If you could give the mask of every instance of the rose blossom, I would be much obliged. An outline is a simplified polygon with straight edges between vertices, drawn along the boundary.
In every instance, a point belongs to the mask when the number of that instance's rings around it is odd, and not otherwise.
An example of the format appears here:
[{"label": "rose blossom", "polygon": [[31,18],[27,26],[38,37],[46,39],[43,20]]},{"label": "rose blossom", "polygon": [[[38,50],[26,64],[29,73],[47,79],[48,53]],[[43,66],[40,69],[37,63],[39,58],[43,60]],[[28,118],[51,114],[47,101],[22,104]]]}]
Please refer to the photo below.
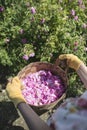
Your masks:
[{"label": "rose blossom", "polygon": [[3,12],[4,11],[4,7],[0,6],[0,12]]},{"label": "rose blossom", "polygon": [[44,25],[45,20],[43,17],[41,20],[42,25],[43,23]]},{"label": "rose blossom", "polygon": [[29,59],[28,55],[24,55],[23,58],[23,59],[27,61]]},{"label": "rose blossom", "polygon": [[36,13],[36,9],[33,7],[31,7],[31,13],[34,14]]},{"label": "rose blossom", "polygon": [[26,43],[27,41],[26,37],[25,39],[24,37],[21,41],[23,42],[21,43]]},{"label": "rose blossom", "polygon": [[72,16],[75,16],[75,10],[73,8],[71,11]]},{"label": "rose blossom", "polygon": [[82,5],[83,1],[82,3],[82,0],[78,0],[79,5]]},{"label": "rose blossom", "polygon": [[21,28],[19,31],[20,34],[23,34],[24,32],[23,28],[22,30]]},{"label": "rose blossom", "polygon": [[75,20],[77,21],[78,20],[78,16],[75,16],[74,19]]},{"label": "rose blossom", "polygon": [[35,53],[32,53],[28,56],[30,57],[34,57],[35,55]]}]

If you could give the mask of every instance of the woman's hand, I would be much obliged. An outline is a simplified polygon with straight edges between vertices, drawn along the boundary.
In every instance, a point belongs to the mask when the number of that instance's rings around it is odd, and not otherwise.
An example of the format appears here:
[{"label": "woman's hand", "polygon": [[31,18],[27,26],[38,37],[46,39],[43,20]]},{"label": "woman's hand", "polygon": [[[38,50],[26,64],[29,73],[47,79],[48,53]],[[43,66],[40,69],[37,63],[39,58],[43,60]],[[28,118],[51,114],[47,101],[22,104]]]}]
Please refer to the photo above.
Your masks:
[{"label": "woman's hand", "polygon": [[62,60],[66,60],[67,61],[67,65],[71,68],[76,69],[74,70],[78,70],[80,66],[83,62],[76,56],[72,54],[63,54],[59,56],[59,59]]},{"label": "woman's hand", "polygon": [[8,96],[13,102],[16,106],[21,102],[26,102],[23,96],[22,95],[22,91],[21,93],[22,86],[20,81],[18,77],[14,77],[11,81],[11,82],[8,83],[6,89]]}]

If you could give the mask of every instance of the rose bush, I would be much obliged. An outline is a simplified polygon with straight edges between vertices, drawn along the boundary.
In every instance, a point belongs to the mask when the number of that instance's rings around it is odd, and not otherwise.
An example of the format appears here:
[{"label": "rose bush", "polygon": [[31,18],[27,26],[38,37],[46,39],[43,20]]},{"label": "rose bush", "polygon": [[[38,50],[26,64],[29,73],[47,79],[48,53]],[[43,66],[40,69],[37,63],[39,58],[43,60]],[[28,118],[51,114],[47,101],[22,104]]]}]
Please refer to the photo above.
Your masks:
[{"label": "rose bush", "polygon": [[[54,62],[59,55],[65,53],[72,53],[76,55],[81,59],[87,64],[87,14],[87,10],[86,5],[87,7],[87,2],[84,0],[48,0],[50,1],[44,0],[29,0],[31,1],[25,0],[26,1],[20,0],[12,0],[4,0],[6,1],[1,0],[0,3],[0,66],[9,68],[8,69],[10,74],[8,76],[12,75],[17,74],[19,70],[20,70],[26,65],[34,61],[43,61]],[[74,70],[70,70],[69,73],[69,83],[71,87],[74,86],[75,90],[76,91],[81,81],[78,81],[78,78],[76,74],[72,71]]]}]

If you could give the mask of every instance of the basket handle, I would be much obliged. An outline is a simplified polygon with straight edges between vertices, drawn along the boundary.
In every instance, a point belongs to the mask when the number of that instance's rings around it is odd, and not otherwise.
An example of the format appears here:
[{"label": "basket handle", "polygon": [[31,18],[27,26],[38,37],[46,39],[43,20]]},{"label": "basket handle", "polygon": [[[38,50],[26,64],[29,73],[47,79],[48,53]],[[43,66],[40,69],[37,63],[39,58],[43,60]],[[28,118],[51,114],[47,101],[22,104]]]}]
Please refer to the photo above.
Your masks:
[{"label": "basket handle", "polygon": [[60,66],[65,72],[67,75],[68,69],[67,61],[65,60],[60,60],[59,57],[58,57],[55,62],[55,66]]}]

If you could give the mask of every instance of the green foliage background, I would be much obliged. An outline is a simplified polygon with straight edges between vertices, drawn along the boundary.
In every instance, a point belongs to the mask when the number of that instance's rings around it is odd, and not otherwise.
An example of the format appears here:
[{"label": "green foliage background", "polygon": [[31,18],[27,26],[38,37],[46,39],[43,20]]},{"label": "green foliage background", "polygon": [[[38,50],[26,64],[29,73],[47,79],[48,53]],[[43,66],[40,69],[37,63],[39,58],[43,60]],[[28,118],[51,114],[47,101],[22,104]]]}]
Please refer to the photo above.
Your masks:
[{"label": "green foliage background", "polygon": [[[87,50],[86,52],[87,44],[87,26],[85,28],[83,24],[87,25],[87,3],[86,0],[34,0],[0,0],[0,7],[4,7],[4,10],[0,12],[0,54],[1,80],[4,72],[6,80],[9,76],[13,76],[15,75],[26,65],[32,62],[37,61],[45,61],[54,63],[57,57],[61,54],[68,53],[72,53],[76,55],[87,64]],[[73,70],[69,70],[68,74],[69,82],[69,88],[68,92],[69,96],[73,96],[77,94],[81,94],[84,91],[81,86],[83,86],[77,75]],[[30,57],[27,61],[23,59],[24,54],[29,56],[31,53],[35,53],[35,57]],[[79,16],[77,20],[75,20],[73,15],[71,14],[71,10],[75,10],[75,16]],[[36,13],[34,14],[31,13],[31,7],[35,7]],[[23,43],[23,39],[27,40],[25,41],[27,42]],[[20,31],[23,30],[22,34]]]}]

